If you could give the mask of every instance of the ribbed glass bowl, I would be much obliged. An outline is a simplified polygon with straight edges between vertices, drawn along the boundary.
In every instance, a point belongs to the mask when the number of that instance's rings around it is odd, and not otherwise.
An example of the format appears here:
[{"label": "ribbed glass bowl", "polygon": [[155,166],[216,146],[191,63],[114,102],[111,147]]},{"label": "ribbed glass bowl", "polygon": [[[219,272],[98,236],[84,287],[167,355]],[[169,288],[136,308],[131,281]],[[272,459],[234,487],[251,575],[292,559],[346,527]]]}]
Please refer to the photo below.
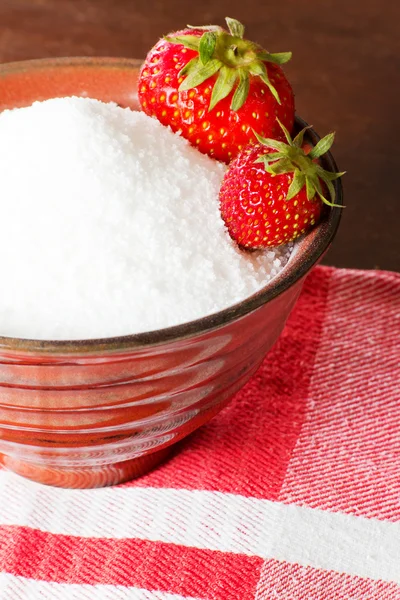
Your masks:
[{"label": "ribbed glass bowl", "polygon": [[[153,332],[108,339],[70,341],[42,341],[0,337],[0,461],[5,467],[34,480],[58,486],[87,488],[116,484],[143,474],[166,457],[172,444],[185,437],[220,411],[256,370],[280,334],[299,294],[305,276],[327,249],[339,225],[341,209],[335,208],[325,210],[321,223],[308,235],[297,242],[290,261],[278,276],[261,290],[244,301],[218,313],[189,323]],[[87,96],[137,109],[137,79],[140,62],[136,60],[100,58],[65,58],[22,62],[0,65],[0,109],[28,106],[34,101],[59,96]],[[335,170],[336,166],[331,155],[323,157],[324,168]],[[336,181],[337,203],[342,204],[341,183]],[[319,138],[312,128],[307,135],[314,145]],[[297,128],[306,124],[298,118]]]}]

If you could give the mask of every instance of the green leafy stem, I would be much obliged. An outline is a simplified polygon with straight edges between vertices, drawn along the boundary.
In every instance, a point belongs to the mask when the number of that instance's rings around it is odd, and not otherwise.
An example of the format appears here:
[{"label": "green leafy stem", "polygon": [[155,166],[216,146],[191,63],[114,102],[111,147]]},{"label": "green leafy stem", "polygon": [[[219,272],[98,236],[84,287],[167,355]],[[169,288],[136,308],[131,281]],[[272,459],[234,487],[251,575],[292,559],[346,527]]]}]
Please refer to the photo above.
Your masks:
[{"label": "green leafy stem", "polygon": [[268,88],[278,103],[281,103],[278,92],[270,80],[266,63],[281,65],[289,61],[292,56],[291,52],[275,53],[269,53],[257,44],[243,38],[244,34],[244,26],[237,20],[227,17],[226,21],[229,32],[220,27],[211,25],[206,27],[188,26],[188,28],[205,31],[201,36],[186,34],[175,36],[165,36],[168,42],[181,45],[197,52],[198,55],[188,62],[179,73],[179,77],[185,77],[179,88],[181,92],[198,86],[211,77],[218,74],[211,96],[209,110],[213,109],[220,101],[229,95],[236,86],[231,103],[231,109],[236,112],[242,107],[248,96],[250,84],[250,76],[259,77]]}]

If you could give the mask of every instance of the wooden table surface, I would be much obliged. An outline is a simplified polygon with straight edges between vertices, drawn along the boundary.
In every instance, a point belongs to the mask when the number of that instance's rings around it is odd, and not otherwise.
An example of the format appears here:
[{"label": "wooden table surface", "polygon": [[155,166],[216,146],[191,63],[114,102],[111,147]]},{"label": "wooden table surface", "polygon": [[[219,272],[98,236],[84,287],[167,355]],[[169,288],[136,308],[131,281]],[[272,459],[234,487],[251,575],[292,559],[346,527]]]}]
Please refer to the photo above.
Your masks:
[{"label": "wooden table surface", "polygon": [[400,270],[399,217],[400,209],[399,186],[397,182],[400,140],[398,105],[400,93],[400,37],[397,32],[400,19],[400,3],[395,0],[284,0],[277,2],[270,0],[202,0],[196,3],[182,0],[135,2],[131,0],[0,0],[0,63],[39,57],[85,55],[122,56],[143,58],[159,36],[187,24],[223,24],[225,15],[237,18],[245,24],[247,36],[274,52],[293,50],[293,59],[285,68],[296,94],[297,112],[323,135],[334,129],[337,133],[334,154],[340,169],[348,171],[343,180],[346,206],[339,232],[331,249],[325,257],[325,263],[343,267]]}]

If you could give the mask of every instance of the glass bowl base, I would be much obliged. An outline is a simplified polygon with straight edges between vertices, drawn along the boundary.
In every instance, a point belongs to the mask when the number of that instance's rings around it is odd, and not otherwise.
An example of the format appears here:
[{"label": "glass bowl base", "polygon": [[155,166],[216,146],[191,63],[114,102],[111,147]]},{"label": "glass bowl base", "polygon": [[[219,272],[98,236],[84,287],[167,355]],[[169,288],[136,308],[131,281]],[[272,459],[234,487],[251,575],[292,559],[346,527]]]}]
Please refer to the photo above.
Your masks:
[{"label": "glass bowl base", "polygon": [[173,447],[168,446],[149,454],[114,464],[79,468],[51,467],[41,464],[21,460],[0,453],[0,464],[5,468],[33,481],[48,485],[66,488],[78,488],[82,489],[95,488],[116,485],[141,476],[157,466],[167,458]]}]

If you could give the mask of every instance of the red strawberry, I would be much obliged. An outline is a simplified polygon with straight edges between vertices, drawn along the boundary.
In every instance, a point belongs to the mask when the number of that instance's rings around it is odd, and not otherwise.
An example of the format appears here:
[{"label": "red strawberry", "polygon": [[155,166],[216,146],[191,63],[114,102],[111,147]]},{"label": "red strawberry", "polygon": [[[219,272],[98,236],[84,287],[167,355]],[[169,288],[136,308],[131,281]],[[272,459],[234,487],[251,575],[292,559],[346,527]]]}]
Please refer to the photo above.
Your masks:
[{"label": "red strawberry", "polygon": [[159,41],[150,51],[141,69],[138,84],[139,99],[143,109],[148,115],[156,117],[162,124],[170,126],[173,131],[178,131],[202,152],[228,163],[251,140],[255,141],[254,130],[263,136],[280,137],[281,132],[276,120],[277,116],[290,131],[294,122],[294,99],[292,89],[279,65],[291,59],[291,53],[270,54],[258,45],[243,38],[244,28],[238,21],[227,18],[229,32],[219,27],[191,28],[174,33]]},{"label": "red strawberry", "polygon": [[[331,182],[344,174],[328,172],[321,167],[317,159],[330,148],[334,140],[334,133],[329,134],[318,142],[314,148],[303,150],[304,129],[292,140],[288,131],[281,125],[288,143],[280,141],[258,137],[259,144],[247,146],[231,164],[226,173],[220,191],[220,204],[221,214],[231,236],[242,247],[254,249],[276,246],[290,242],[311,228],[320,218],[323,203],[335,206],[335,188]],[[330,200],[325,197],[329,192]]]}]

